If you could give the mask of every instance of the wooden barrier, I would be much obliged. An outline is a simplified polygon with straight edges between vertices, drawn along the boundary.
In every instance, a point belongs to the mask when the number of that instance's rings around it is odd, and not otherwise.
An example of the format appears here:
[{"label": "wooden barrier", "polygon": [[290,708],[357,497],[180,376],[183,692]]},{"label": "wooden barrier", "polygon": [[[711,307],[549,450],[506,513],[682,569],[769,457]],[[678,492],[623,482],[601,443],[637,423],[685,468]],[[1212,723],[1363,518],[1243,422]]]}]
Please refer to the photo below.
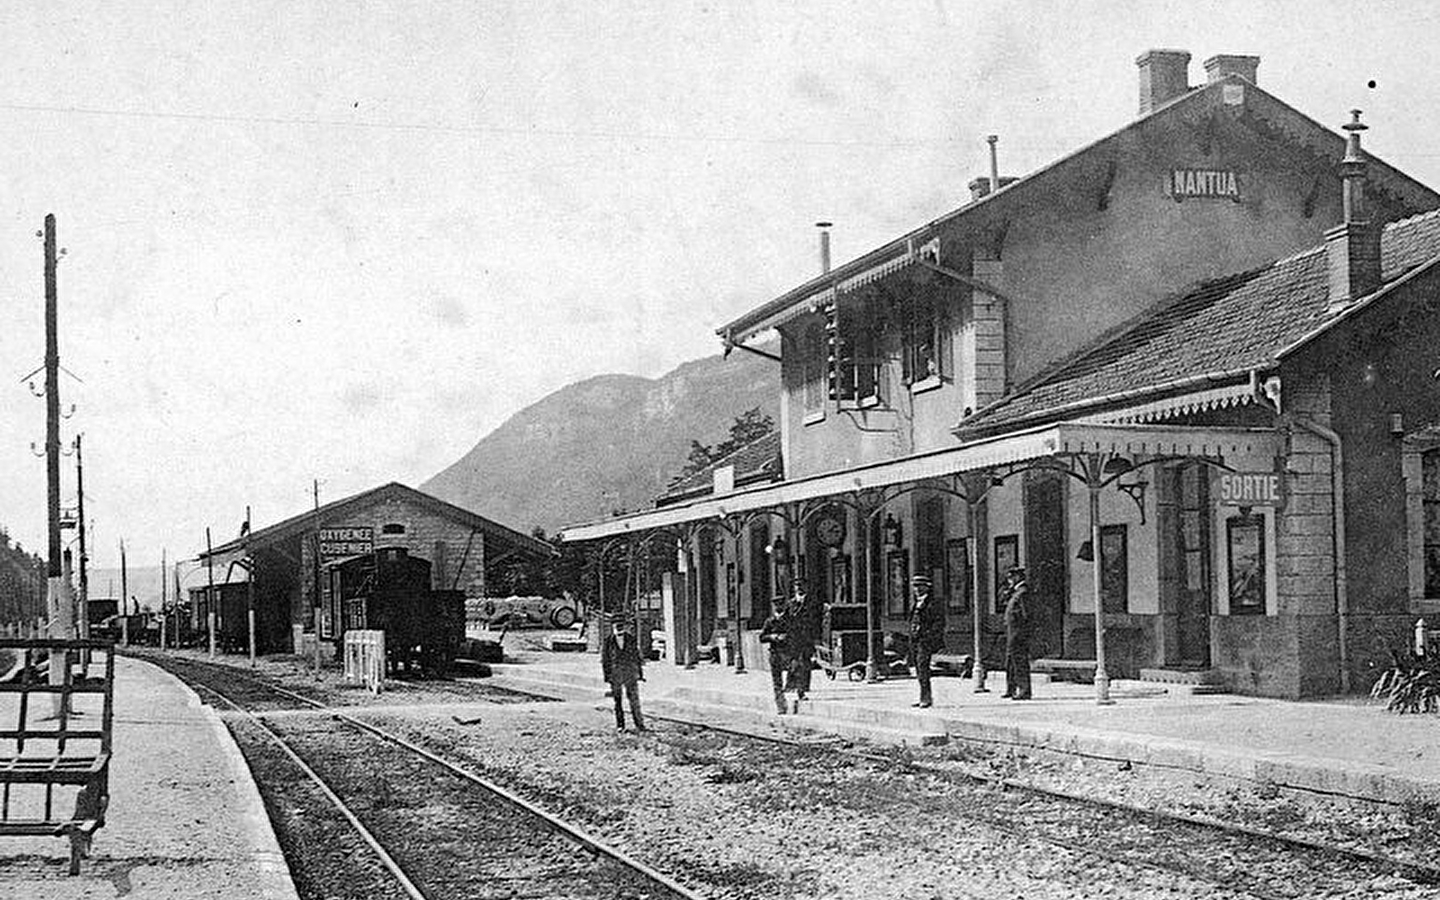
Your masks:
[{"label": "wooden barrier", "polygon": [[[0,641],[0,705],[7,721],[0,724],[0,835],[48,835],[68,837],[71,843],[70,874],[78,874],[82,857],[88,854],[94,832],[104,824],[109,799],[108,782],[113,714],[114,650],[110,642],[8,638]],[[58,715],[44,719],[32,700],[47,695],[57,700]],[[105,655],[103,674],[94,673],[84,661],[85,653]],[[75,788],[73,812],[60,812],[68,798],[56,797],[56,789]],[[86,710],[79,701],[99,700]]]},{"label": "wooden barrier", "polygon": [[343,645],[344,675],[346,682],[360,684],[377,695],[383,690],[386,668],[385,633],[379,630],[351,630],[345,632]]}]

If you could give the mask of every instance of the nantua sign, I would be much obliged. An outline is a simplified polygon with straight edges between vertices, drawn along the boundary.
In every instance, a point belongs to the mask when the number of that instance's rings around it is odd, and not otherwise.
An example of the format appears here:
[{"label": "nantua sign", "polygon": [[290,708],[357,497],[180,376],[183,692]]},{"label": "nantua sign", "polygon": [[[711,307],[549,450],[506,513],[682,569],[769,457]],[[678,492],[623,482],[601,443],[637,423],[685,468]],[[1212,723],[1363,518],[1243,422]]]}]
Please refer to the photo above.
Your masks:
[{"label": "nantua sign", "polygon": [[319,532],[319,551],[322,559],[342,558],[373,553],[374,547],[373,528],[368,526],[358,527],[322,528]]},{"label": "nantua sign", "polygon": [[1284,473],[1280,471],[1245,472],[1222,470],[1214,470],[1211,483],[1212,502],[1222,506],[1283,508],[1286,501]]},{"label": "nantua sign", "polygon": [[1241,201],[1240,188],[1240,178],[1234,170],[1177,169],[1171,171],[1169,182],[1170,194],[1178,202],[1190,198],[1213,199],[1229,199],[1237,202]]}]

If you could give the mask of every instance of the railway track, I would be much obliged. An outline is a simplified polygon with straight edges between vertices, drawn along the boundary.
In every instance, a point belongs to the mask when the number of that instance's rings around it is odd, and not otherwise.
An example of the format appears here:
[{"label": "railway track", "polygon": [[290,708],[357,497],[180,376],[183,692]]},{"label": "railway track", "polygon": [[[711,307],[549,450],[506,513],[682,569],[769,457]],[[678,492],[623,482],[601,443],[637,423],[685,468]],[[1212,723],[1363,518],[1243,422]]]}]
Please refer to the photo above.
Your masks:
[{"label": "railway track", "polygon": [[[1115,862],[1179,874],[1248,896],[1283,899],[1329,895],[1337,890],[1337,864],[1351,868],[1347,874],[1357,885],[1378,874],[1397,874],[1419,885],[1440,885],[1440,867],[1417,859],[1402,859],[1379,852],[1260,829],[1207,816],[1186,814],[1084,795],[1019,780],[980,773],[958,767],[921,763],[905,755],[833,746],[825,751],[883,767],[895,767],[947,781],[960,781],[988,789],[980,803],[969,803],[956,814],[985,824],[1018,839],[1038,839],[1075,853]],[[813,752],[817,744],[782,735],[651,713],[653,719]]]},{"label": "railway track", "polygon": [[414,900],[484,897],[627,898],[699,898],[685,886],[510,791],[403,738],[312,698],[223,666],[170,659],[154,660],[238,715],[231,728],[251,764],[287,852],[301,897],[410,898]]},{"label": "railway track", "polygon": [[[840,747],[686,718],[651,714],[651,718],[725,735],[752,744],[751,753],[764,764],[776,766],[775,746],[796,757],[778,766],[799,765],[816,754],[844,757],[855,764],[963,787],[958,793],[934,791],[932,803],[950,803],[948,815],[1015,840],[1048,845],[1113,876],[1146,871],[1161,873],[1211,887],[1205,896],[1252,897],[1266,900],[1339,895],[1366,896],[1367,885],[1384,876],[1399,876],[1416,886],[1440,884],[1440,868],[1422,861],[1399,859],[1365,849],[1335,845],[1208,818],[1096,799],[1001,777],[983,775],[950,765],[919,762],[906,755]],[[254,688],[321,713],[339,714],[320,701],[268,684]],[[486,686],[488,691],[504,695],[554,699],[524,691]],[[383,737],[379,729],[347,716],[354,726]],[[389,734],[387,741],[405,741]],[[429,753],[412,745],[412,752]]]},{"label": "railway track", "polygon": [[[1326,896],[1364,896],[1352,893],[1378,875],[1396,874],[1420,885],[1440,885],[1440,866],[1363,849],[1273,832],[1205,816],[1184,814],[1083,795],[1014,779],[982,774],[951,766],[922,763],[902,755],[853,748],[835,747],[825,750],[879,766],[894,767],[946,781],[958,781],[985,788],[981,796],[969,798],[957,815],[980,822],[1017,839],[1040,840],[1078,855],[1185,876],[1243,896],[1280,900]],[[814,752],[815,743],[773,733],[757,732],[678,717],[652,714],[653,719]]]}]

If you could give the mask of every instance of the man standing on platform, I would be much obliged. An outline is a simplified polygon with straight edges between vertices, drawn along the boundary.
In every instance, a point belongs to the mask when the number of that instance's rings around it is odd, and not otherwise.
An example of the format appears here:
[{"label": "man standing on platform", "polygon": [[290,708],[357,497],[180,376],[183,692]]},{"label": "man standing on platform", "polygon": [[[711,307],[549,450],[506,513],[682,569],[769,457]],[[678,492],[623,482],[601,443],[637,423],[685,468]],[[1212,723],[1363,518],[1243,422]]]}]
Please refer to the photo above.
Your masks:
[{"label": "man standing on platform", "polygon": [[627,697],[636,732],[646,731],[642,718],[638,682],[643,680],[643,660],[633,628],[627,620],[616,618],[613,623],[612,633],[605,637],[601,650],[602,673],[612,692],[617,730],[624,731],[624,713],[622,705],[622,693]]},{"label": "man standing on platform", "polygon": [[820,636],[822,624],[823,611],[817,598],[811,598],[802,581],[796,580],[789,613],[788,652],[790,659],[790,677],[789,686],[795,690],[799,700],[805,700],[810,686],[815,645]]},{"label": "man standing on platform", "polygon": [[759,641],[768,647],[768,652],[774,697],[778,715],[784,715],[787,711],[784,693],[786,674],[790,663],[789,654],[789,617],[785,611],[783,599],[777,599],[759,634]]},{"label": "man standing on platform", "polygon": [[1007,584],[1003,594],[1006,631],[1006,688],[1004,696],[1011,699],[1024,700],[1031,698],[1030,662],[1030,610],[1024,568],[1016,566],[1007,571]]},{"label": "man standing on platform", "polygon": [[931,657],[944,647],[945,613],[943,602],[931,596],[932,581],[928,575],[918,574],[911,578],[914,601],[910,619],[910,635],[920,689],[919,700],[913,706],[927,709],[933,705],[931,682]]}]

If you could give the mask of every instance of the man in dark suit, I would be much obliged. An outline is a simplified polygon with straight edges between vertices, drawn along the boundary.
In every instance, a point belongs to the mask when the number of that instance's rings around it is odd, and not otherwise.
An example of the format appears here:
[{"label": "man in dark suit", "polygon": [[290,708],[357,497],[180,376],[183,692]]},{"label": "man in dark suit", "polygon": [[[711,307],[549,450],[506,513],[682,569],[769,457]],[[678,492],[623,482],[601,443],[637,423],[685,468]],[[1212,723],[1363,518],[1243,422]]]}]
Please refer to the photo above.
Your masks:
[{"label": "man in dark suit", "polygon": [[1024,568],[1016,566],[1007,571],[1007,583],[1003,594],[1006,631],[1006,686],[1005,697],[1018,700],[1031,699],[1030,656],[1031,614]]},{"label": "man in dark suit", "polygon": [[799,700],[805,700],[810,687],[815,645],[821,635],[824,612],[818,597],[810,597],[803,582],[796,580],[789,611],[788,650],[790,661],[790,677],[789,686],[795,690]]},{"label": "man in dark suit", "polygon": [[770,614],[764,622],[759,635],[759,641],[767,646],[771,673],[774,698],[778,714],[784,715],[787,711],[784,693],[787,670],[790,664],[789,649],[789,639],[790,620],[783,602],[777,598]]},{"label": "man in dark suit", "polygon": [[914,601],[910,618],[910,635],[920,689],[919,700],[913,706],[926,709],[933,705],[931,685],[931,657],[944,647],[945,613],[943,602],[931,595],[932,584],[929,575],[917,574],[911,578]]},{"label": "man in dark suit", "polygon": [[616,618],[612,625],[612,632],[605,637],[601,650],[601,660],[604,679],[611,686],[617,730],[624,731],[625,723],[622,702],[622,692],[628,700],[636,732],[646,731],[641,711],[638,682],[643,680],[643,660],[632,624],[626,620]]}]

